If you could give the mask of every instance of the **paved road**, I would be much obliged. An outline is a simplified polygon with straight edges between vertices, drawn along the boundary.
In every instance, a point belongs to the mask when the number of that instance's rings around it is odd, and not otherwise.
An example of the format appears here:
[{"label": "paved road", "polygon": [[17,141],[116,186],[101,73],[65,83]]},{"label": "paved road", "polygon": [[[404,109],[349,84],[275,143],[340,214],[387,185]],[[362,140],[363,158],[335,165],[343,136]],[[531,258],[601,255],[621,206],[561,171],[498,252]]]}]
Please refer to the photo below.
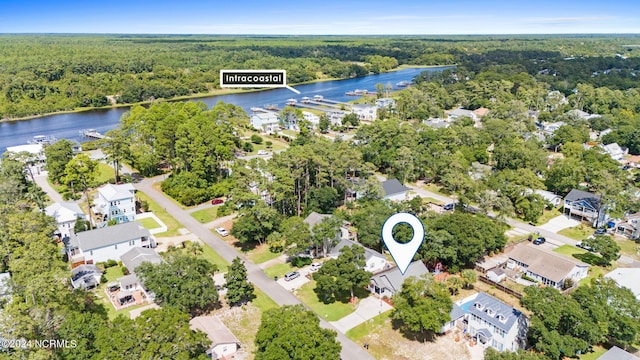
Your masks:
[{"label": "paved road", "polygon": [[[302,304],[295,296],[268,277],[264,273],[259,267],[250,261],[242,254],[238,252],[233,248],[192,217],[189,213],[175,204],[163,194],[153,188],[152,185],[155,181],[159,181],[164,178],[162,176],[154,178],[146,179],[134,185],[137,189],[142,191],[164,208],[180,223],[199,238],[206,244],[210,246],[221,256],[230,263],[235,257],[240,257],[245,263],[249,280],[260,289],[267,294],[279,305],[289,305]],[[341,357],[344,359],[374,359],[366,351],[349,339],[341,332],[326,321],[319,317],[321,327],[336,330],[338,334],[337,339],[342,345]]]}]

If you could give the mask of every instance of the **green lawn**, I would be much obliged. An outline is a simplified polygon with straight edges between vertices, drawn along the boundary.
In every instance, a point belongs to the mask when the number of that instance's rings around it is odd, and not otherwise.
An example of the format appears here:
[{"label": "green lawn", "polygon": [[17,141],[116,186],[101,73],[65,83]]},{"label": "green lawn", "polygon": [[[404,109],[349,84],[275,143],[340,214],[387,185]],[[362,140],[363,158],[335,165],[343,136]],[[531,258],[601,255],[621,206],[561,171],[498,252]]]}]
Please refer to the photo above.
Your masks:
[{"label": "green lawn", "polygon": [[267,244],[263,244],[258,246],[254,249],[246,253],[247,257],[256,264],[259,264],[270,260],[276,258],[283,253],[274,253],[269,250],[269,246]]},{"label": "green lawn", "polygon": [[536,223],[537,226],[545,224],[550,220],[560,215],[562,215],[562,211],[560,207],[552,210],[547,210],[545,209],[542,216],[540,217]]},{"label": "green lawn", "polygon": [[255,288],[253,293],[257,296],[256,297],[252,302],[253,305],[257,307],[263,312],[270,309],[277,308],[278,306],[272,299],[259,289]]},{"label": "green lawn", "polygon": [[108,313],[108,317],[111,319],[115,318],[117,315],[121,314],[128,317],[130,311],[144,306],[149,304],[144,304],[132,306],[127,308],[116,311],[114,307],[111,303],[107,297],[104,290],[106,286],[109,282],[117,281],[117,279],[123,276],[123,274],[120,266],[114,266],[106,269],[104,275],[107,279],[107,283],[101,285],[94,290],[96,296],[103,304]]},{"label": "green lawn", "polygon": [[142,224],[142,226],[146,228],[147,229],[152,229],[159,228],[160,226],[156,220],[152,218],[145,218],[141,219],[137,219],[136,221]]},{"label": "green lawn", "polygon": [[228,262],[217,253],[209,246],[205,244],[202,245],[203,251],[201,257],[216,265],[220,272],[226,272],[228,267]]},{"label": "green lawn", "polygon": [[586,250],[573,246],[566,244],[561,246],[554,249],[553,251],[558,253],[564,255],[572,257],[575,254],[583,254],[587,252]]},{"label": "green lawn", "polygon": [[109,282],[117,281],[116,280],[124,275],[122,271],[120,266],[114,266],[106,269],[104,275],[107,280],[107,284]]},{"label": "green lawn", "polygon": [[217,206],[212,206],[214,207],[211,207],[196,211],[191,213],[191,216],[197,220],[201,223],[205,224],[210,222],[217,218]]},{"label": "green lawn", "polygon": [[422,186],[425,190],[445,196],[449,197],[453,196],[451,194],[447,194],[442,191],[440,187],[432,183],[428,183],[430,184],[425,184]]},{"label": "green lawn", "polygon": [[179,235],[178,229],[182,227],[180,223],[163,208],[161,207],[147,195],[140,191],[136,191],[136,196],[138,200],[143,201],[147,203],[149,208],[148,211],[152,211],[167,227],[167,231],[162,233],[156,234],[157,237],[168,236],[174,236]]},{"label": "green lawn", "polygon": [[115,172],[114,168],[105,163],[99,162],[97,168],[98,172],[97,176],[95,180],[97,184],[104,184],[110,182],[115,182]]},{"label": "green lawn", "polygon": [[608,350],[601,346],[594,346],[593,348],[593,352],[587,353],[579,356],[579,360],[596,360],[601,356]]},{"label": "green lawn", "polygon": [[424,199],[423,197],[423,203],[432,203],[438,205],[444,205],[444,202],[441,201],[437,199],[429,197],[425,197]]},{"label": "green lawn", "polygon": [[361,339],[368,335],[375,330],[382,327],[385,323],[390,317],[392,311],[387,311],[347,331],[346,336],[354,342],[359,343]]},{"label": "green lawn", "polygon": [[275,276],[281,277],[285,275],[287,273],[294,270],[294,268],[290,263],[286,263],[284,264],[278,264],[265,269],[265,273],[268,277],[272,278]]},{"label": "green lawn", "polygon": [[620,246],[621,250],[620,253],[624,255],[628,256],[637,260],[640,260],[640,244],[632,240],[623,237],[617,236],[615,239],[616,243]]},{"label": "green lawn", "polygon": [[316,313],[326,320],[329,321],[336,321],[352,313],[355,309],[353,305],[346,303],[336,302],[329,304],[325,304],[319,300],[314,290],[316,282],[312,280],[298,289],[296,293],[299,299],[312,309]]},{"label": "green lawn", "polygon": [[595,230],[589,226],[581,224],[575,227],[564,229],[558,232],[558,234],[566,236],[576,240],[583,240],[593,234]]}]

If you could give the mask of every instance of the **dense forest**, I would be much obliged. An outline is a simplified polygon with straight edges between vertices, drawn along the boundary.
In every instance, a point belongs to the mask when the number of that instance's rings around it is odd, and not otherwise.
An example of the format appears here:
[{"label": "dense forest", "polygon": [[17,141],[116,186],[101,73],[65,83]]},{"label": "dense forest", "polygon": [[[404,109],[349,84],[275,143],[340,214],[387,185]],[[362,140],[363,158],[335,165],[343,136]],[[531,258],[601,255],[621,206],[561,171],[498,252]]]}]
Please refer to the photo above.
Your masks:
[{"label": "dense forest", "polygon": [[587,80],[594,85],[622,89],[633,87],[640,51],[632,45],[638,42],[636,37],[592,36],[522,36],[510,38],[495,36],[420,37],[416,36],[394,37],[377,36],[361,37],[333,36],[329,37],[239,36],[63,35],[1,35],[0,43],[0,119],[20,117],[81,108],[106,106],[115,103],[124,104],[209,93],[219,88],[219,70],[223,68],[272,69],[287,69],[289,84],[328,78],[347,78],[390,70],[400,65],[440,65],[463,64],[476,72],[475,64],[511,65],[531,74],[546,74],[548,82],[558,89],[569,92],[577,82]]}]

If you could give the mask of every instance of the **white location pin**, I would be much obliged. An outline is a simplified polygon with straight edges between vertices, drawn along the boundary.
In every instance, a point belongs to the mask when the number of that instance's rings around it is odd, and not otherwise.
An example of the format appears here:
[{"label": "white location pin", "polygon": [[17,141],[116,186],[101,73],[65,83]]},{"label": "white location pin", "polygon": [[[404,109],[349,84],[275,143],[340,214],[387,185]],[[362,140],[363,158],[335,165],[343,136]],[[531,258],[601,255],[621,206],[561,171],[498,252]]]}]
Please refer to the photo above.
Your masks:
[{"label": "white location pin", "polygon": [[[415,254],[419,248],[424,238],[424,228],[422,222],[414,215],[407,213],[396,213],[386,220],[382,228],[382,239],[403,276],[412,261]],[[413,238],[408,243],[398,243],[393,237],[392,229],[399,223],[406,223],[413,228]]]}]

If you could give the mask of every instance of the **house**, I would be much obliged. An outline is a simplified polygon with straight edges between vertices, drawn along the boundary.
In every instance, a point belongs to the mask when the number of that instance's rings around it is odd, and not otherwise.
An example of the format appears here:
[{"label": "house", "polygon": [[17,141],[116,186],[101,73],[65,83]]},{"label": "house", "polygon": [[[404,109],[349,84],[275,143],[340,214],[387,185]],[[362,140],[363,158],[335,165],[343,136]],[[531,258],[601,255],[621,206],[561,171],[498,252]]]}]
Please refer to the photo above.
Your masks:
[{"label": "house", "polygon": [[543,125],[543,130],[548,133],[551,134],[552,134],[556,131],[561,127],[566,125],[566,123],[562,121],[558,121],[558,122],[551,123],[547,123]]},{"label": "house", "polygon": [[579,220],[588,222],[594,227],[598,227],[605,222],[606,215],[605,210],[601,205],[601,197],[592,193],[576,189],[572,189],[565,197],[564,201],[563,210],[564,214],[572,218],[578,218]]},{"label": "house", "polygon": [[596,359],[598,360],[640,360],[640,358],[616,346],[613,346],[606,352]]},{"label": "house", "polygon": [[377,119],[377,107],[373,105],[365,104],[354,104],[352,108],[352,113],[356,114],[361,121],[371,121]]},{"label": "house", "polygon": [[57,202],[45,208],[45,214],[52,217],[55,219],[57,226],[57,233],[61,238],[68,237],[74,230],[76,220],[81,219],[86,219],[85,215],[77,204],[73,202]]},{"label": "house", "polygon": [[379,272],[383,270],[387,267],[387,262],[386,257],[382,254],[374,250],[368,248],[352,240],[342,238],[338,244],[332,248],[328,255],[331,258],[335,259],[340,255],[340,250],[344,247],[351,246],[355,245],[363,247],[365,252],[365,261],[366,263],[364,269],[370,272],[375,273]]},{"label": "house", "polygon": [[314,128],[319,126],[320,117],[317,115],[313,113],[306,111],[302,111],[303,117],[306,121],[310,122]]},{"label": "house", "polygon": [[252,127],[263,133],[274,133],[280,130],[280,123],[279,119],[278,114],[274,112],[269,111],[267,112],[253,113],[250,118],[251,123]]},{"label": "house", "polygon": [[98,286],[102,277],[102,273],[95,265],[91,264],[84,264],[71,269],[71,282],[73,289],[78,289],[89,290],[94,288]]},{"label": "house", "polygon": [[135,271],[142,263],[147,262],[154,264],[160,264],[164,261],[155,250],[148,248],[135,247],[120,256],[123,266],[131,273],[117,279],[120,289],[130,292],[140,290],[145,291],[143,284],[135,273]]},{"label": "house", "polygon": [[450,121],[454,121],[457,119],[465,117],[469,118],[475,122],[479,121],[477,116],[473,111],[461,108],[458,108],[453,110],[445,111]]},{"label": "house", "polygon": [[381,183],[384,193],[383,199],[388,199],[392,201],[401,201],[407,199],[407,191],[411,189],[403,185],[396,179],[389,179]]},{"label": "house", "polygon": [[575,284],[587,277],[589,265],[575,259],[552,252],[547,252],[532,244],[521,244],[516,246],[513,250],[506,254],[508,258],[506,265],[508,269],[521,272],[530,278],[557,289],[562,289],[565,281],[570,280]]},{"label": "house", "polygon": [[427,120],[423,120],[423,123],[428,126],[435,129],[444,128],[445,128],[449,127],[451,123],[448,119],[436,118],[430,118]]},{"label": "house", "polygon": [[240,342],[238,339],[224,324],[217,316],[198,316],[190,320],[190,328],[195,331],[199,330],[205,333],[210,341],[212,342],[211,346],[206,352],[207,356],[213,359],[229,359],[239,350]]},{"label": "house", "polygon": [[46,157],[44,152],[43,143],[36,143],[32,144],[28,144],[15,146],[11,146],[7,147],[7,152],[11,153],[16,154],[23,152],[29,153],[34,161],[42,163],[46,162]]},{"label": "house", "polygon": [[386,108],[388,109],[392,109],[396,107],[396,103],[394,99],[386,97],[385,98],[381,98],[376,100],[375,104],[378,109]]},{"label": "house", "polygon": [[498,267],[487,271],[486,277],[491,281],[496,282],[494,283],[499,283],[505,279],[506,278],[506,274],[504,270],[503,269]]},{"label": "house", "polygon": [[640,168],[640,155],[634,155],[627,158],[627,164],[631,167]]},{"label": "house", "polygon": [[457,327],[463,327],[464,325],[465,311],[456,303],[454,303],[451,310],[450,315],[450,321],[444,324],[440,330],[440,333],[446,333],[452,330]]},{"label": "house", "polygon": [[640,277],[640,268],[618,268],[606,274],[605,277],[612,279],[619,285],[617,286],[628,288],[635,295],[638,300],[640,300],[640,283],[638,280]]},{"label": "house", "polygon": [[561,203],[562,201],[562,197],[554,193],[549,191],[536,189],[536,190],[532,191],[536,194],[539,195],[547,202],[551,204],[554,208],[558,207]]},{"label": "house", "polygon": [[628,150],[629,149],[620,147],[617,143],[610,143],[612,144],[603,145],[605,144],[600,144],[601,149],[602,147],[603,152],[607,154],[613,159],[618,161],[622,161],[624,156],[624,155],[628,154]]},{"label": "house", "polygon": [[129,222],[73,234],[67,239],[65,243],[67,254],[72,263],[72,267],[82,264],[93,264],[111,259],[115,260],[120,259],[123,254],[135,247],[156,247],[155,239],[150,235],[149,231],[140,224],[136,222]]},{"label": "house", "polygon": [[567,112],[567,114],[575,119],[580,120],[588,120],[594,118],[601,117],[601,115],[597,114],[590,114],[584,111],[578,109],[574,109]]},{"label": "house", "polygon": [[489,109],[482,107],[479,108],[472,111],[478,119],[480,119],[488,114],[490,111]]},{"label": "house", "polygon": [[407,278],[412,276],[419,277],[430,272],[429,271],[422,261],[414,261],[409,266],[403,276],[397,267],[384,271],[372,276],[368,288],[371,292],[383,297],[391,298],[395,293],[401,290],[403,282]]},{"label": "house", "polygon": [[[318,224],[322,222],[326,218],[330,218],[334,216],[330,214],[321,214],[316,212],[312,212],[302,221],[308,225],[310,230],[313,231],[313,228]],[[343,221],[339,229],[340,232],[339,237],[341,239],[355,239],[355,234],[349,230],[349,222]]]},{"label": "house", "polygon": [[103,215],[103,221],[107,222],[113,220],[119,223],[134,221],[136,217],[135,193],[135,189],[132,184],[128,183],[119,185],[107,184],[102,187],[98,188],[98,192],[95,199],[95,212]]},{"label": "house", "polygon": [[640,213],[631,214],[626,216],[624,220],[616,225],[616,233],[627,237],[630,239],[635,240],[640,239]]},{"label": "house", "polygon": [[526,344],[526,336],[528,328],[528,318],[518,310],[504,303],[499,300],[481,292],[472,295],[462,300],[458,306],[464,311],[467,322],[466,332],[481,344],[486,347],[491,347],[499,351],[516,351],[519,349],[524,349]]},{"label": "house", "polygon": [[326,112],[326,114],[332,126],[340,125],[342,124],[342,120],[347,113],[346,111],[340,110],[330,110]]}]

